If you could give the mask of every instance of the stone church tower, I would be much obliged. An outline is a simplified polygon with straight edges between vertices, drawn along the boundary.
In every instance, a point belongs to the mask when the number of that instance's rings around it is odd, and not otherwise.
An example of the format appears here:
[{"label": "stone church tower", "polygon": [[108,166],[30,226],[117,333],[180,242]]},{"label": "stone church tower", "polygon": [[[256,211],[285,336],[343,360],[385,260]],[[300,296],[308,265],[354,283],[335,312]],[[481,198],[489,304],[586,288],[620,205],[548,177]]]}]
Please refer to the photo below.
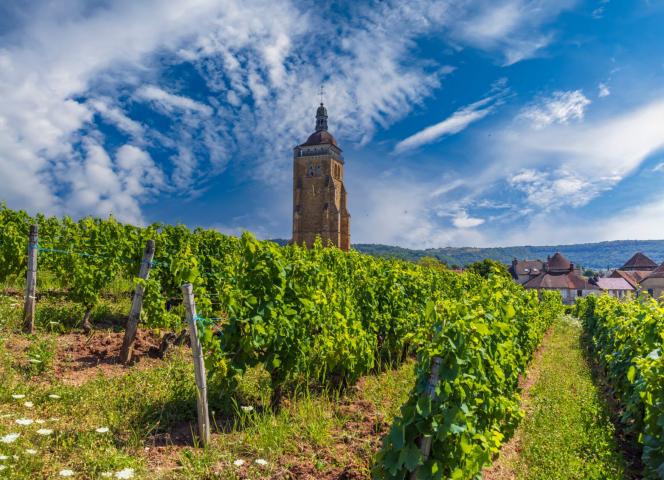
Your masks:
[{"label": "stone church tower", "polygon": [[322,102],[316,111],[316,128],[314,133],[310,135],[306,142],[294,148],[293,181],[293,243],[311,246],[319,235],[324,245],[332,244],[347,252],[350,248],[350,216],[347,209],[347,194],[343,183],[344,163],[343,155],[334,138],[327,130],[327,111]]}]

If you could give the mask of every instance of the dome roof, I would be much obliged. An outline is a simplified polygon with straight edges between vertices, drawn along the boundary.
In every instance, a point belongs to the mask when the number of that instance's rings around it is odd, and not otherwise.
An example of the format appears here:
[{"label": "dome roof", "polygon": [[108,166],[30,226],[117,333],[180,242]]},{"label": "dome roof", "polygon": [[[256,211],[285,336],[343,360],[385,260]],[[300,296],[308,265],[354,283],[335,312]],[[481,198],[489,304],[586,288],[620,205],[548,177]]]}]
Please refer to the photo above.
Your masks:
[{"label": "dome roof", "polygon": [[306,142],[300,146],[308,146],[325,144],[329,144],[333,145],[338,148],[336,141],[332,135],[328,131],[324,130],[319,130],[310,135]]},{"label": "dome roof", "polygon": [[556,252],[547,262],[548,270],[552,272],[560,272],[571,271],[572,267],[570,261],[560,253]]}]

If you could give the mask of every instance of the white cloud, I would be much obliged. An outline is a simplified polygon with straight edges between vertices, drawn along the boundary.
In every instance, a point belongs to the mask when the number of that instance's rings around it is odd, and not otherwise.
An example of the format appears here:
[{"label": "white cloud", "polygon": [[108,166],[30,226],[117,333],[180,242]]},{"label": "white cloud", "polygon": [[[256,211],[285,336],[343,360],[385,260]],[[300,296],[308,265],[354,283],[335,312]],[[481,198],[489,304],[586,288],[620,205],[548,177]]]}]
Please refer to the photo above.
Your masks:
[{"label": "white cloud", "polygon": [[587,204],[597,193],[597,188],[592,182],[579,177],[574,174],[564,170],[560,170],[555,172],[537,171],[533,169],[525,169],[514,175],[508,180],[510,185],[514,188],[525,193],[529,203],[548,211],[566,206],[578,207]]},{"label": "white cloud", "polygon": [[519,117],[530,122],[535,129],[540,129],[552,124],[557,123],[565,124],[574,119],[578,120],[583,119],[585,108],[592,102],[579,90],[573,91],[555,91],[551,97],[543,99],[526,107],[520,112]]},{"label": "white cloud", "polygon": [[[225,168],[230,158],[238,157],[251,164],[241,170],[264,181],[286,184],[289,180],[289,149],[313,129],[302,120],[312,116],[316,89],[323,80],[329,97],[330,124],[334,133],[348,141],[368,142],[376,131],[403,117],[423,102],[454,68],[431,59],[414,62],[412,52],[421,37],[445,34],[462,47],[468,45],[504,55],[508,64],[534,54],[552,38],[538,30],[573,2],[506,0],[500,3],[478,0],[453,5],[443,0],[351,4],[351,20],[331,21],[333,6],[317,5],[313,14],[305,4],[284,0],[192,0],[176,2],[163,0],[96,2],[72,0],[65,2],[36,1],[30,4],[31,13],[13,24],[0,51],[0,171],[3,198],[14,207],[56,214],[113,212],[124,220],[141,221],[141,203],[159,192],[172,192],[170,184],[187,193]],[[182,86],[186,81],[162,74],[181,62],[193,68],[210,89],[207,99],[193,99]],[[104,135],[94,122],[96,114],[130,136],[130,147],[116,151],[106,145]],[[147,122],[138,122],[129,112],[139,101],[160,113],[169,123],[157,130]],[[173,165],[168,179],[148,154],[152,146],[168,151]],[[126,160],[131,158],[151,181],[129,182]],[[479,113],[468,113],[472,122]]]},{"label": "white cloud", "polygon": [[543,31],[543,27],[561,12],[576,5],[576,0],[486,0],[484,1],[461,3],[453,8],[453,11],[463,10],[463,14],[452,23],[452,31],[454,37],[473,46],[487,50],[498,50],[504,55],[504,65],[510,65],[525,59],[535,56],[555,39],[552,32]]},{"label": "white cloud", "polygon": [[209,106],[196,101],[190,98],[179,95],[172,94],[154,85],[146,85],[139,88],[135,94],[136,98],[153,102],[161,109],[170,112],[177,109],[194,111],[206,116],[212,115],[212,110]]},{"label": "white cloud", "polygon": [[[351,211],[353,216],[352,235],[352,243],[380,243],[398,245],[413,248],[424,248],[454,245],[477,245],[485,243],[484,235],[473,227],[481,224],[481,219],[473,218],[465,214],[453,199],[456,188],[444,190],[435,188],[439,184],[449,184],[460,187],[457,181],[446,179],[423,180],[411,177],[408,173],[392,171],[376,177],[348,178],[349,190],[353,192]],[[459,224],[455,226],[455,218]]]},{"label": "white cloud", "polygon": [[662,162],[653,167],[652,171],[655,172],[664,172],[664,162]]},{"label": "white cloud", "polygon": [[664,217],[664,197],[659,196],[636,207],[627,208],[605,216],[590,218],[582,218],[569,211],[561,212],[554,214],[539,215],[532,217],[527,226],[504,234],[498,243],[502,245],[522,245],[526,244],[543,245],[577,243],[581,241],[595,242],[604,241],[638,239],[642,240],[651,239],[664,239],[664,224],[652,220]]},{"label": "white cloud", "polygon": [[401,152],[419,147],[425,144],[434,142],[444,137],[458,133],[466,128],[471,124],[485,117],[492,112],[499,103],[495,103],[496,97],[492,96],[471,104],[456,111],[451,116],[440,122],[430,126],[416,133],[397,143],[395,147],[395,152]]},{"label": "white cloud", "polygon": [[88,105],[108,121],[112,123],[125,132],[130,134],[136,137],[140,137],[144,132],[143,126],[130,118],[120,109],[111,105],[112,101],[108,99],[103,99],[99,98],[88,101]]},{"label": "white cloud", "polygon": [[598,88],[598,97],[601,98],[609,96],[611,92],[610,91],[609,87],[605,84],[603,83],[599,83]]},{"label": "white cloud", "polygon": [[471,217],[468,214],[464,209],[454,217],[452,221],[453,225],[458,228],[464,229],[476,227],[484,223],[485,220],[481,218]]}]

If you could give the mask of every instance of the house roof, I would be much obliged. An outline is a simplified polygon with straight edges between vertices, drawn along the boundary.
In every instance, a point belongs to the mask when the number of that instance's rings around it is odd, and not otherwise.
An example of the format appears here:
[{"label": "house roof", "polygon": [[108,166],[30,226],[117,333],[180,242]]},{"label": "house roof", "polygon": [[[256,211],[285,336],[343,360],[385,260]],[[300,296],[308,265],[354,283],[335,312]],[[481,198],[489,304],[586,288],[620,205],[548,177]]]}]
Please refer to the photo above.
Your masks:
[{"label": "house roof", "polygon": [[537,275],[543,271],[544,262],[537,260],[522,260],[513,262],[509,269],[513,275]]},{"label": "house roof", "polygon": [[621,268],[621,270],[654,270],[657,268],[657,264],[647,256],[641,252],[636,252]]},{"label": "house roof", "polygon": [[610,276],[610,278],[622,278],[630,284],[634,288],[638,288],[639,281],[631,274],[635,272],[628,272],[620,270],[614,270]]},{"label": "house roof", "polygon": [[621,277],[617,278],[606,277],[604,278],[598,278],[596,281],[597,286],[603,290],[634,290],[634,288],[626,279]]},{"label": "house roof", "polygon": [[650,273],[647,278],[664,278],[664,261],[663,263]]},{"label": "house roof", "polygon": [[563,272],[572,270],[572,265],[570,261],[564,256],[561,253],[557,252],[547,260],[548,271],[553,272]]},{"label": "house roof", "polygon": [[565,273],[544,272],[523,284],[525,288],[573,289],[592,290],[598,290],[597,286],[590,283],[584,278],[572,271],[569,271]]}]

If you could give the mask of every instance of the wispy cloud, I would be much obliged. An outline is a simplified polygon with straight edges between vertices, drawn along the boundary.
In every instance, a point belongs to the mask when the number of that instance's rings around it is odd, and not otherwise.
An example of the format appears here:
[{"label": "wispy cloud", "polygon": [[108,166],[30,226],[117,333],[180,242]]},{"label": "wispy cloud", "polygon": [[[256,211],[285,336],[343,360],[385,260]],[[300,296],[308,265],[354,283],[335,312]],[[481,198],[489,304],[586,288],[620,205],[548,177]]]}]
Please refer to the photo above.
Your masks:
[{"label": "wispy cloud", "polygon": [[526,107],[520,112],[519,117],[524,120],[528,121],[536,129],[540,129],[545,127],[554,123],[565,124],[574,119],[578,120],[583,119],[586,107],[592,102],[579,90],[573,91],[556,91],[549,97],[543,98],[532,104]]},{"label": "wispy cloud", "polygon": [[501,82],[500,91],[490,96],[466,106],[456,111],[449,117],[433,125],[427,127],[397,143],[394,150],[398,153],[417,148],[423,145],[435,142],[447,136],[461,132],[473,123],[482,119],[493,112],[496,108],[502,104],[507,91],[504,86],[504,82]]},{"label": "wispy cloud", "polygon": [[[511,63],[534,55],[553,38],[543,28],[574,1],[479,0],[457,3],[441,0],[404,2],[350,3],[348,16],[339,16],[335,6],[318,4],[313,15],[308,4],[282,0],[199,0],[92,3],[82,0],[52,2],[36,0],[30,3],[31,12],[14,23],[0,54],[0,126],[0,174],[3,198],[15,206],[48,213],[114,213],[123,220],[141,221],[143,203],[160,194],[191,194],[234,161],[250,164],[239,170],[264,182],[288,183],[290,156],[273,152],[287,152],[313,128],[303,120],[311,117],[317,87],[324,81],[328,93],[331,128],[349,142],[367,143],[375,134],[419,107],[455,68],[438,58],[413,59],[420,38],[442,35],[456,47],[480,48]],[[489,114],[497,100],[472,105],[427,134],[431,140],[455,132]],[[127,179],[126,158],[134,158],[146,181],[135,185]],[[122,141],[109,141],[99,119],[118,128]],[[208,90],[194,99],[186,83],[190,77]],[[137,108],[160,120],[152,123],[132,113]],[[85,187],[85,181],[99,188],[99,195]],[[179,67],[187,70],[187,76],[172,75]]]},{"label": "wispy cloud", "polygon": [[478,2],[470,2],[465,4],[467,9],[464,16],[456,21],[452,26],[455,37],[471,45],[487,50],[496,50],[502,52],[505,65],[510,65],[531,57],[535,56],[554,40],[554,32],[543,30],[543,26],[563,11],[570,8],[576,4],[576,0],[511,0],[493,1],[487,0]]},{"label": "wispy cloud", "polygon": [[212,110],[209,106],[196,101],[190,98],[180,95],[176,95],[168,92],[159,87],[152,85],[141,86],[136,92],[134,96],[138,99],[151,101],[161,109],[165,111],[170,112],[177,109],[194,111],[207,116],[211,115]]},{"label": "wispy cloud", "polygon": [[610,91],[609,87],[605,84],[603,83],[599,83],[598,88],[598,97],[601,98],[609,96],[611,92]]},{"label": "wispy cloud", "polygon": [[526,169],[510,177],[509,184],[514,188],[526,194],[528,203],[536,206],[547,211],[557,209],[566,206],[578,207],[586,204],[597,195],[597,187],[590,181],[565,170],[560,170],[553,172],[538,170]]}]

